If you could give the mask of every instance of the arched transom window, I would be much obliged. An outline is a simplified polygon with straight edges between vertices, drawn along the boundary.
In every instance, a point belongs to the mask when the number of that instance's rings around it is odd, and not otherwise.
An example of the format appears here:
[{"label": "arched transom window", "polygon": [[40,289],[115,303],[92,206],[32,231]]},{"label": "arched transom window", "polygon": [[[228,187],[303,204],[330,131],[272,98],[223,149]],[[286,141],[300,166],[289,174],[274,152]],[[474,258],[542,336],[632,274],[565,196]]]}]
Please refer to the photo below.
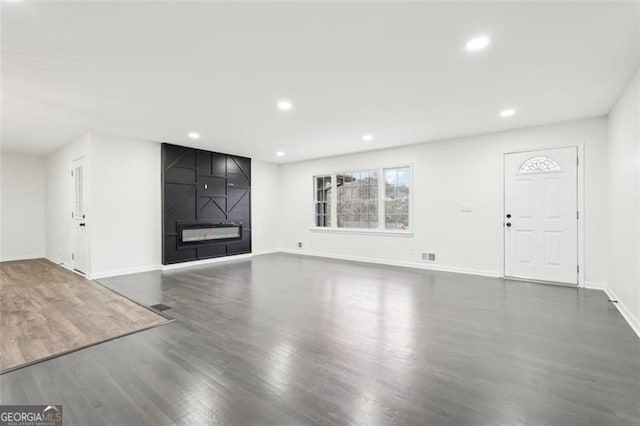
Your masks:
[{"label": "arched transom window", "polygon": [[551,158],[543,156],[537,156],[529,159],[524,162],[520,167],[517,174],[539,173],[550,172],[556,172],[561,171],[561,169],[557,162]]}]

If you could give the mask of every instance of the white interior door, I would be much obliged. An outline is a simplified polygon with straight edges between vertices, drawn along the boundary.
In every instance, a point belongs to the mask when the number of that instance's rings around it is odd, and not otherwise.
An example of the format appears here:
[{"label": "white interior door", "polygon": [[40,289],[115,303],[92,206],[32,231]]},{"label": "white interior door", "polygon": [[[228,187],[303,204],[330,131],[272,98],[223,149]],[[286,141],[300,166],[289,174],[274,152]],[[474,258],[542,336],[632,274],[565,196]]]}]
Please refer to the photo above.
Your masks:
[{"label": "white interior door", "polygon": [[578,253],[577,248],[578,234],[577,183],[577,147],[565,148],[506,154],[504,164],[505,193],[504,230],[505,254],[505,276],[577,285],[578,281]]},{"label": "white interior door", "polygon": [[86,199],[85,170],[84,157],[73,161],[72,174],[74,193],[72,216],[73,242],[72,265],[77,272],[87,273],[88,259],[87,253],[88,243],[86,223]]}]

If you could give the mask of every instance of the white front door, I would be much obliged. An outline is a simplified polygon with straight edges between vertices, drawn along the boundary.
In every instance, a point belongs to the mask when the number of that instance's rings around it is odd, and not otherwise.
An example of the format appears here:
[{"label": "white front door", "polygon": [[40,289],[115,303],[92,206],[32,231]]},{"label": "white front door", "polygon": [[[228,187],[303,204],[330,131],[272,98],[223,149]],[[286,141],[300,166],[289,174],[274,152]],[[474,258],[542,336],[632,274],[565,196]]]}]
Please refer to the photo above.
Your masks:
[{"label": "white front door", "polygon": [[504,163],[505,194],[504,229],[505,259],[505,276],[519,278],[578,285],[578,254],[577,250],[578,232],[577,187],[577,147],[564,148],[505,154]]},{"label": "white front door", "polygon": [[79,272],[86,273],[88,260],[87,251],[86,207],[86,193],[84,157],[73,161],[72,171],[73,187],[73,203],[72,218],[73,240],[72,267]]}]

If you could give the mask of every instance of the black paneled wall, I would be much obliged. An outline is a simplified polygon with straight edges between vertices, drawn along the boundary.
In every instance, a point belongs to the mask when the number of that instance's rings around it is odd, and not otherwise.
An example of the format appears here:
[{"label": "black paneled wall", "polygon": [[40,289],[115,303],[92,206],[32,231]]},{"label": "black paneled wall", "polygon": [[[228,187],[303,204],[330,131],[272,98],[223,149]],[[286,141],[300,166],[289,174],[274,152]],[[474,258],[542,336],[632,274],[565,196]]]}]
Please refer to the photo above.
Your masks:
[{"label": "black paneled wall", "polygon": [[[167,264],[247,253],[251,253],[251,159],[168,144],[162,144],[163,225],[163,264]],[[187,223],[191,225],[206,224],[233,224],[242,226],[241,238],[234,240],[224,240],[208,242],[187,246],[181,243],[179,233],[179,225]]]}]

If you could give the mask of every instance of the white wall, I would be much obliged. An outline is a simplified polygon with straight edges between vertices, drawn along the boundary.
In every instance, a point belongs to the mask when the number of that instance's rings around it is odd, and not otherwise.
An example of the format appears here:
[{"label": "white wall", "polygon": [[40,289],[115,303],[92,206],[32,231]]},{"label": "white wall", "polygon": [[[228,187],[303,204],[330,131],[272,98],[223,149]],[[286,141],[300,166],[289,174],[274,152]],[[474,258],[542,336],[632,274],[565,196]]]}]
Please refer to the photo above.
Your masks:
[{"label": "white wall", "polygon": [[45,257],[45,159],[23,156],[2,154],[0,165],[0,259],[2,261]]},{"label": "white wall", "polygon": [[[93,214],[88,224],[91,234],[91,277],[97,277],[159,268],[161,264],[161,143],[93,132],[91,137],[92,197]],[[279,211],[277,196],[279,191],[278,168],[276,164],[252,161],[252,244],[254,252],[268,252],[277,248],[278,233],[274,221]]]},{"label": "white wall", "polygon": [[279,227],[280,203],[280,191],[279,166],[276,164],[257,161],[252,161],[252,178],[251,199],[252,205],[251,209],[252,219],[252,250],[254,254],[277,251],[279,249],[280,237]]},{"label": "white wall", "polygon": [[[73,188],[70,172],[73,160],[82,157],[86,158],[86,183],[89,193],[86,201],[87,229],[89,236],[89,265],[87,274],[93,278],[161,268],[161,143],[95,132],[84,135],[48,156],[46,160],[47,189],[46,194],[46,255],[55,261],[71,265],[72,239],[71,213],[73,196]],[[254,252],[274,251],[278,246],[277,220],[279,212],[278,197],[279,192],[278,165],[255,161],[252,164],[252,243]]]},{"label": "white wall", "polygon": [[[360,258],[414,265],[424,265],[419,259],[420,251],[436,252],[438,261],[433,267],[445,270],[463,271],[498,276],[502,274],[502,214],[502,153],[571,145],[584,144],[585,178],[585,208],[582,213],[585,226],[586,252],[585,277],[591,285],[604,286],[606,275],[606,207],[602,201],[606,198],[607,184],[607,168],[606,155],[607,123],[605,117],[507,132],[435,142],[392,149],[286,164],[281,167],[280,180],[283,191],[281,195],[281,221],[282,247],[286,250],[294,250],[295,241],[304,241],[304,250],[318,254]],[[403,165],[413,164],[414,181],[413,192],[413,237],[311,231],[312,191],[312,175],[374,167]],[[461,205],[472,206],[472,213],[460,213]]]},{"label": "white wall", "polygon": [[157,268],[161,263],[161,182],[160,143],[134,139],[102,133],[91,132],[91,200],[92,214],[87,217],[87,227],[90,232],[91,248],[91,277],[126,273]]},{"label": "white wall", "polygon": [[[294,250],[295,241],[304,241],[304,250],[314,253],[418,265],[420,252],[433,251],[439,256],[435,268],[493,275],[502,274],[502,156],[504,152],[573,145],[584,143],[586,206],[582,213],[586,231],[586,259],[584,270],[588,285],[604,287],[606,282],[607,206],[602,202],[608,192],[607,153],[607,121],[600,118],[487,135],[457,139],[282,165],[253,161],[252,216],[253,252],[258,253],[281,249]],[[90,192],[87,223],[91,241],[90,273],[93,277],[157,268],[161,263],[161,233],[160,144],[100,133],[92,133],[76,140],[47,158],[47,256],[70,264],[72,187],[69,173],[73,159],[83,155],[87,156]],[[414,165],[413,231],[413,237],[311,232],[312,175],[343,170],[410,163]],[[460,213],[460,205],[472,206],[472,213]]]},{"label": "white wall", "polygon": [[[87,133],[47,156],[46,161],[46,256],[56,262],[72,266],[71,256],[72,250],[72,230],[71,215],[74,196],[71,173],[73,161],[83,157],[89,160],[91,135]],[[85,201],[85,209],[87,217],[91,217],[91,190],[90,185],[91,165],[89,161],[85,161],[85,180],[83,184],[87,185],[88,195]]]},{"label": "white wall", "polygon": [[[71,221],[69,215],[72,197],[72,188],[69,173],[72,159],[77,157],[79,148],[88,158],[90,196],[86,224],[90,237],[90,260],[89,275],[94,278],[160,268],[161,262],[161,147],[160,143],[95,132],[84,137],[82,145],[76,140],[49,158],[50,170],[51,208],[53,216],[49,218],[51,257],[70,264],[71,240]],[[255,161],[252,164],[252,219],[253,251],[257,253],[277,250],[278,232],[276,222],[279,212],[277,196],[279,192],[278,165]]]},{"label": "white wall", "polygon": [[609,117],[609,201],[608,206],[610,239],[609,244],[609,287],[619,302],[619,306],[628,319],[640,330],[640,128],[640,73],[639,71],[618,100]]}]

